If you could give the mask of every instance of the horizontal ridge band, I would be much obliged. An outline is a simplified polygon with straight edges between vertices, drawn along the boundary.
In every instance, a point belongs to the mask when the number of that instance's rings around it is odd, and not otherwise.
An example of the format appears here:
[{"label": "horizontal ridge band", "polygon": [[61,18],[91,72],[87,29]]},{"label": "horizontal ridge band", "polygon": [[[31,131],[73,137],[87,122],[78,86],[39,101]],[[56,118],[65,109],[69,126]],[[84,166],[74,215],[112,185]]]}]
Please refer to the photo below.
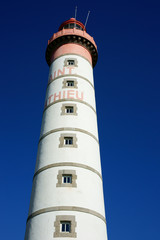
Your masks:
[{"label": "horizontal ridge band", "polygon": [[44,208],[34,212],[28,216],[27,221],[27,222],[32,218],[38,215],[50,212],[59,211],[74,211],[86,213],[93,215],[99,218],[105,222],[106,224],[106,220],[104,216],[97,212],[93,210],[91,210],[87,208],[78,207],[74,206],[55,206],[57,207],[52,207]]},{"label": "horizontal ridge band", "polygon": [[49,135],[56,132],[63,131],[74,131],[81,132],[90,136],[96,140],[99,145],[99,142],[97,138],[91,133],[85,130],[78,128],[64,127],[66,128],[59,128],[51,130],[46,133],[40,137],[39,142],[44,138]]},{"label": "horizontal ridge band", "polygon": [[94,87],[92,83],[86,78],[80,75],[76,74],[65,74],[61,75],[57,77],[56,77],[48,83],[47,87],[53,82],[58,79],[60,78],[69,77],[77,77],[82,79],[88,82],[92,87],[94,90]]},{"label": "horizontal ridge band", "polygon": [[68,101],[81,103],[84,104],[92,109],[95,113],[96,115],[96,111],[91,105],[84,101],[76,99],[65,98],[63,99],[57,100],[51,103],[44,108],[43,113],[47,110],[45,109],[47,109],[51,106],[57,103],[62,102],[67,102],[65,101],[69,102]]},{"label": "horizontal ridge band", "polygon": [[33,177],[33,180],[36,176],[37,175],[43,171],[44,171],[51,168],[65,166],[69,166],[83,168],[91,171],[98,175],[101,179],[102,181],[102,177],[100,173],[95,169],[89,166],[83,164],[70,162],[63,162],[59,163],[55,163],[47,165],[43,167],[36,171]]}]

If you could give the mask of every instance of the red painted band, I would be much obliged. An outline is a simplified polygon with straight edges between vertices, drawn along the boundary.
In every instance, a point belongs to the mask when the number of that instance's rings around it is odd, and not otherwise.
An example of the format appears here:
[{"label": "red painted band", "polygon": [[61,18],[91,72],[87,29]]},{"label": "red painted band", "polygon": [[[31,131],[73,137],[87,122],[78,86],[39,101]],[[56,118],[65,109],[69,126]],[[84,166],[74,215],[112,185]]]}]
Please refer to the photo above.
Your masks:
[{"label": "red painted band", "polygon": [[53,54],[51,60],[52,63],[56,58],[66,54],[75,54],[80,55],[88,60],[91,64],[92,66],[92,59],[91,55],[87,49],[82,46],[78,44],[72,43],[67,43],[69,44],[65,44],[59,47]]}]

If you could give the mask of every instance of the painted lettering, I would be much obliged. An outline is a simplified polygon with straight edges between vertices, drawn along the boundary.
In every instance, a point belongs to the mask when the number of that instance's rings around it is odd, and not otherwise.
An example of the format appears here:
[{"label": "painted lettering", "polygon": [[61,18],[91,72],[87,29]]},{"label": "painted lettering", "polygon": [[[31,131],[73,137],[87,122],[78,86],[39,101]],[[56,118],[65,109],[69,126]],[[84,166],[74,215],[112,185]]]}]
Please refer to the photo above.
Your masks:
[{"label": "painted lettering", "polygon": [[53,77],[52,74],[50,75],[49,82],[50,82],[57,77],[62,76],[66,74],[66,69],[67,71],[68,69],[67,74],[73,74],[73,69],[75,69],[75,67],[73,66],[69,66],[67,67],[63,67],[63,69],[59,69],[56,71],[54,71]]},{"label": "painted lettering", "polygon": [[63,91],[63,98],[65,98],[65,91]]},{"label": "painted lettering", "polygon": [[80,100],[83,100],[83,92],[81,92],[81,96],[79,96],[79,92],[77,90],[76,92],[76,98]]},{"label": "painted lettering", "polygon": [[74,67],[70,66],[66,68],[70,69],[69,70],[69,74],[73,74],[72,69],[73,71]]},{"label": "painted lettering", "polygon": [[75,94],[74,90],[68,90],[67,93],[67,98],[74,99],[74,94]]},{"label": "painted lettering", "polygon": [[64,75],[65,73],[65,68],[63,66],[63,70],[58,69],[58,72],[57,77],[61,75]]},{"label": "painted lettering", "polygon": [[48,97],[48,100],[45,101],[45,105],[44,108],[45,108],[52,103],[59,100],[64,99],[77,99],[83,101],[84,97],[84,93],[82,92],[80,92],[76,90],[64,90],[64,91],[56,93],[53,96],[53,94]]},{"label": "painted lettering", "polygon": [[54,80],[56,77],[56,70],[54,73]]},{"label": "painted lettering", "polygon": [[54,97],[54,101],[56,101],[56,99],[59,100],[61,99],[61,93],[60,91],[58,95],[57,96],[55,92]]},{"label": "painted lettering", "polygon": [[50,95],[48,99],[49,99],[48,104],[52,103],[51,102],[51,99],[53,95]]}]

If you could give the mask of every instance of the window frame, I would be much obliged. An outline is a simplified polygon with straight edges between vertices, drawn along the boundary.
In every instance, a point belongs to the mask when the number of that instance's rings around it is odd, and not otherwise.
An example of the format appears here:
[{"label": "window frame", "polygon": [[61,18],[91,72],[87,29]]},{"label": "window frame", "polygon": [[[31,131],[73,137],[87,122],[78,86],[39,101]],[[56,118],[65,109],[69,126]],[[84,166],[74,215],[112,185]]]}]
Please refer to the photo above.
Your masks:
[{"label": "window frame", "polygon": [[[76,134],[67,133],[65,134],[61,134],[59,138],[60,144],[59,143],[59,148],[65,147],[66,148],[77,148],[78,147],[77,144],[77,139]],[[65,142],[65,138],[72,138],[73,141],[72,144],[66,144]]]},{"label": "window frame", "polygon": [[[78,88],[77,84],[78,86],[78,82],[76,78],[64,78],[63,82],[62,83],[62,88],[76,88],[77,89]],[[68,86],[67,82],[68,83],[69,82],[73,82],[74,83],[73,86]]]},{"label": "window frame", "polygon": [[[68,58],[65,58],[64,63],[64,67],[71,67],[69,66],[74,67],[72,66],[77,67],[78,67],[78,60],[75,58],[70,58],[72,57]],[[69,64],[69,61],[73,61],[75,63],[73,64]]]},{"label": "window frame", "polygon": [[[59,237],[66,237],[71,238],[69,237],[76,238],[77,236],[77,232],[76,234],[75,229],[77,225],[77,223],[74,215],[57,215],[54,223],[55,230],[53,236],[54,238]],[[70,232],[66,231],[61,231],[61,223],[63,223],[64,222],[70,222]]]},{"label": "window frame", "polygon": [[[56,187],[75,187],[73,188],[77,187],[77,182],[76,184],[77,177],[76,172],[75,170],[65,169],[63,170],[59,170],[58,173],[57,177],[58,183],[57,181]],[[68,174],[68,176],[70,175],[72,179],[71,181],[73,182],[70,183],[66,183],[68,182],[64,183],[63,180],[63,176],[67,176]]]},{"label": "window frame", "polygon": [[[66,104],[62,104],[61,111],[61,115],[66,115],[77,116],[77,104],[69,103],[64,103]],[[66,111],[67,109],[68,108],[71,107],[73,108],[73,112],[68,112]]]}]

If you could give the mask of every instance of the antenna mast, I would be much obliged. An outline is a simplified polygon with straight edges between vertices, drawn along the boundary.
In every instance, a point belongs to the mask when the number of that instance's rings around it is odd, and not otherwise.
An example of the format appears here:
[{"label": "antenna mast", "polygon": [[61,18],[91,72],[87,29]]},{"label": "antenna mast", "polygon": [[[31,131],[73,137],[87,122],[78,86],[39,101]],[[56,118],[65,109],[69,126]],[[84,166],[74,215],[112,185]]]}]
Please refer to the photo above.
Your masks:
[{"label": "antenna mast", "polygon": [[86,27],[88,20],[90,12],[89,10],[86,18],[85,27],[86,30]]},{"label": "antenna mast", "polygon": [[75,22],[74,26],[76,29],[76,22],[77,10],[77,5],[75,8]]}]

